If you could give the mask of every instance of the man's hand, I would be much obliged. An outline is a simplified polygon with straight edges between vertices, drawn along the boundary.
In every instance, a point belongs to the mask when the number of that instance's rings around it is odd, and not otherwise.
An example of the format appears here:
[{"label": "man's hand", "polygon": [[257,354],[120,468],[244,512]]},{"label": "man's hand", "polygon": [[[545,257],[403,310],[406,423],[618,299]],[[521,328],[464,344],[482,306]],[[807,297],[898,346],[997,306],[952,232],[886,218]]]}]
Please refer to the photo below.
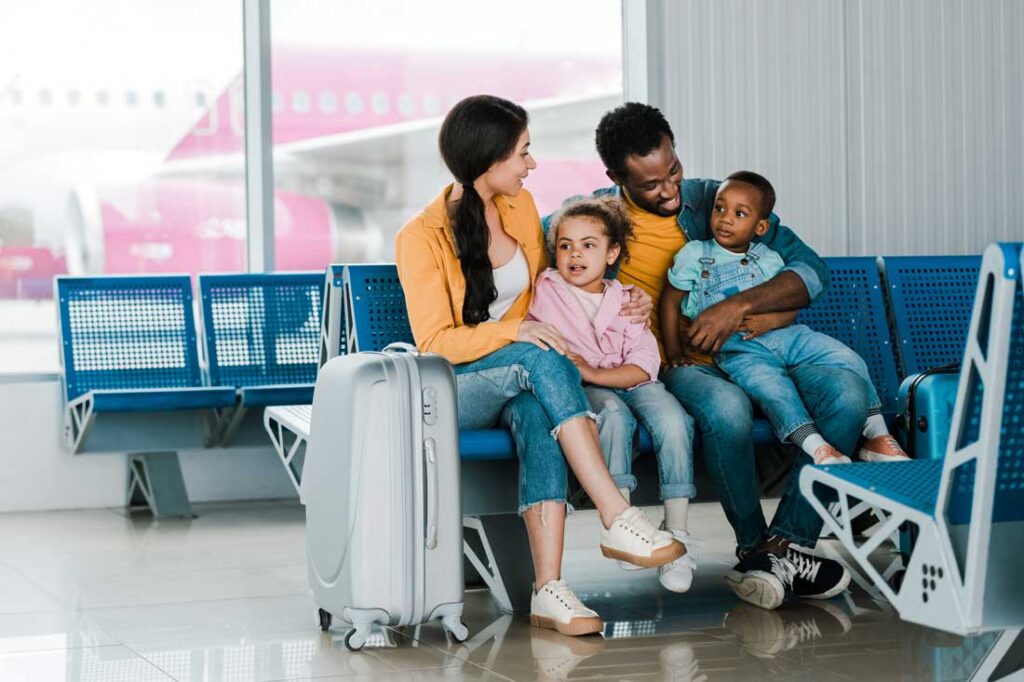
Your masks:
[{"label": "man's hand", "polygon": [[653,300],[644,290],[637,286],[633,286],[629,291],[630,296],[629,301],[622,305],[619,315],[631,317],[631,322],[636,323],[643,323],[645,328],[649,328],[651,313],[653,309]]},{"label": "man's hand", "polygon": [[580,355],[569,351],[566,356],[570,359],[580,372],[581,378],[588,383],[592,383],[594,368],[586,362],[586,360]]},{"label": "man's hand", "polygon": [[747,312],[747,306],[735,296],[720,302],[706,309],[693,320],[687,331],[691,347],[701,352],[710,354],[717,353],[728,338],[739,330]]}]

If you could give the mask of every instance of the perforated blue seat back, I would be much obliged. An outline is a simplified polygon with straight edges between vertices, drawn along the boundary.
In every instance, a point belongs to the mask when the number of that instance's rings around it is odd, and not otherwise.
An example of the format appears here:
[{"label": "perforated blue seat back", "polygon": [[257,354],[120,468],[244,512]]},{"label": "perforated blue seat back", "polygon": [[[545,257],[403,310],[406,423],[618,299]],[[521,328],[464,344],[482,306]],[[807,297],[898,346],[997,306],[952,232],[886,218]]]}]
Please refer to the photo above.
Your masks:
[{"label": "perforated blue seat back", "polygon": [[894,412],[899,383],[877,262],[874,257],[832,257],[824,259],[831,269],[832,283],[828,290],[809,307],[800,312],[797,321],[843,342],[862,357],[868,366],[871,377],[881,399],[883,411]]},{"label": "perforated blue seat back", "polygon": [[404,293],[399,280],[396,266],[392,264],[373,265],[348,265],[345,270],[349,290],[350,320],[351,326],[348,331],[348,338],[351,349],[361,351],[379,351],[390,343],[398,342],[415,343],[409,323]]},{"label": "perforated blue seat back", "polygon": [[[345,318],[347,314],[347,307],[343,301],[337,312],[340,317],[339,322],[339,333],[337,346],[328,357],[321,357],[321,365],[330,357],[347,354],[348,350],[347,326]],[[327,276],[329,290],[325,289],[325,297],[329,299],[343,291],[345,265],[337,264],[328,267]],[[325,311],[327,311],[325,299]]]},{"label": "perforated blue seat back", "polygon": [[306,384],[315,382],[320,356],[321,323],[324,276],[322,272],[225,275],[204,275],[199,278],[203,317],[210,376],[212,385],[242,387],[287,384]]},{"label": "perforated blue seat back", "polygon": [[905,376],[962,361],[981,264],[981,256],[913,256],[913,257],[884,257],[885,275],[891,297],[897,342]]},{"label": "perforated blue seat back", "polygon": [[202,377],[199,365],[191,283],[188,276],[159,276],[57,277],[56,284],[59,310],[61,355],[65,376],[66,397],[70,401],[92,390],[117,390],[151,388],[180,388],[202,386]]}]

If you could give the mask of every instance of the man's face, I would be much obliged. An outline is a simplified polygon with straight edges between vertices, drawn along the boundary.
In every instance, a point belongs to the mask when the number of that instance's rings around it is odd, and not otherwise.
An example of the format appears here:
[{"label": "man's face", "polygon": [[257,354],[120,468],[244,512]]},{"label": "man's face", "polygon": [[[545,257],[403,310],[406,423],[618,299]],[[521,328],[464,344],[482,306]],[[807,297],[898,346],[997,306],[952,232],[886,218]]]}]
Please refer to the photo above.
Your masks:
[{"label": "man's face", "polygon": [[661,144],[645,156],[631,155],[627,157],[625,164],[626,170],[625,177],[617,178],[610,175],[611,179],[622,186],[635,204],[646,211],[664,217],[677,215],[681,209],[680,184],[683,178],[683,168],[667,135],[663,135]]}]

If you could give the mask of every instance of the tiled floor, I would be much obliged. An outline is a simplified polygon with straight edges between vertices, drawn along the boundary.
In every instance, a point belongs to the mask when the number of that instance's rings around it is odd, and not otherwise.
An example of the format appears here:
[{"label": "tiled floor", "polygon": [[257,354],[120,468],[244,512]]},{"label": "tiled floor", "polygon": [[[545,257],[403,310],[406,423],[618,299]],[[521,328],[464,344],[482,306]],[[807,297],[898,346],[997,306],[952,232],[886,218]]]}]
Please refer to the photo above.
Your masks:
[{"label": "tiled floor", "polygon": [[321,635],[314,622],[315,607],[306,586],[302,508],[295,502],[274,502],[198,507],[199,518],[189,521],[157,521],[112,510],[0,515],[0,679],[4,682],[190,680],[533,680],[537,679],[708,680],[852,680],[967,679],[996,635],[963,640],[898,621],[888,608],[856,593],[824,603],[791,603],[772,613],[737,602],[720,577],[731,562],[731,534],[717,504],[694,505],[691,529],[707,541],[697,554],[701,564],[691,593],[676,596],[661,589],[653,571],[625,573],[601,557],[596,547],[597,521],[593,512],[579,512],[569,520],[565,576],[608,623],[604,637],[574,639],[530,627],[526,618],[503,615],[485,591],[467,593],[465,619],[471,638],[463,644],[449,642],[438,625],[395,629],[376,647],[352,654],[342,645],[342,632]]}]

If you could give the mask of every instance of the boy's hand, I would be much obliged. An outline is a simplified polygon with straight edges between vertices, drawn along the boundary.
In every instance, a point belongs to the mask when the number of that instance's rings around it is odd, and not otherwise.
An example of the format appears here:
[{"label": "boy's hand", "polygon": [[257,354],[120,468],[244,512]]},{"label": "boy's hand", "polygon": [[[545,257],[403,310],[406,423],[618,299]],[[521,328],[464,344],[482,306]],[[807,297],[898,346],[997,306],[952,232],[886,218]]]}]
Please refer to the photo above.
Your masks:
[{"label": "boy's hand", "polygon": [[629,301],[622,305],[620,312],[620,316],[630,316],[633,323],[643,323],[646,329],[650,327],[651,320],[650,320],[653,307],[653,300],[644,290],[637,286],[633,286],[629,291],[630,296]]},{"label": "boy's hand", "polygon": [[799,311],[785,311],[784,312],[753,314],[746,315],[741,322],[740,330],[746,332],[742,340],[748,340],[756,338],[770,331],[788,326],[794,322]]},{"label": "boy's hand", "polygon": [[734,296],[709,307],[701,313],[693,320],[688,329],[689,345],[696,350],[709,354],[717,353],[728,338],[740,329],[741,324],[746,315],[746,307]]},{"label": "boy's hand", "polygon": [[592,380],[594,368],[586,362],[584,358],[578,354],[572,352],[568,352],[566,357],[570,359],[580,372],[581,378],[588,383],[593,383]]}]

